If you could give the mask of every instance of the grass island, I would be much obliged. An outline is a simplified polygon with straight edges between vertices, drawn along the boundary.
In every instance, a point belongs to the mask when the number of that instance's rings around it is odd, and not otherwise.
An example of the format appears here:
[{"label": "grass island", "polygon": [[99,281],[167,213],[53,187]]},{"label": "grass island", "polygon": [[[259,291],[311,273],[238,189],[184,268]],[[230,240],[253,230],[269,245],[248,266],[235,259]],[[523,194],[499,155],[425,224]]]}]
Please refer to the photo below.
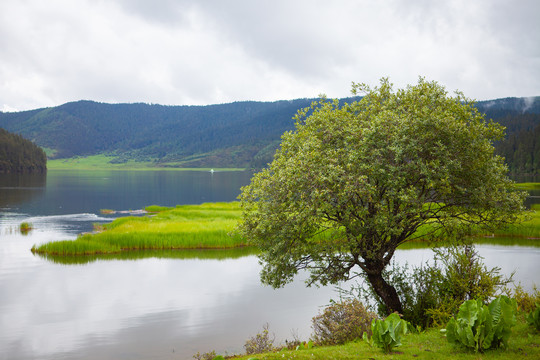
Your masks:
[{"label": "grass island", "polygon": [[142,216],[130,216],[118,218],[108,224],[95,224],[96,232],[81,235],[75,240],[55,241],[32,247],[32,253],[52,255],[64,255],[68,256],[79,255],[113,254],[131,250],[160,250],[183,249],[229,249],[248,245],[237,235],[231,234],[241,214],[238,202],[229,203],[207,203],[199,205],[180,205],[173,208],[157,206],[149,206],[145,208],[146,213]]}]

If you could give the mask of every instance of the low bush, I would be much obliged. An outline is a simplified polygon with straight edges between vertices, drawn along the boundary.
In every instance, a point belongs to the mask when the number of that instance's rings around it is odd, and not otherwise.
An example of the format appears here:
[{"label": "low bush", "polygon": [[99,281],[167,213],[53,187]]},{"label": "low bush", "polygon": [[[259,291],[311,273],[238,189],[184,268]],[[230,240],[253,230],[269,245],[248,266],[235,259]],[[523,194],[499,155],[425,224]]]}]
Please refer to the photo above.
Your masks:
[{"label": "low bush", "polygon": [[540,292],[534,284],[533,288],[532,293],[526,292],[520,284],[515,286],[513,299],[514,297],[517,302],[518,310],[525,312],[531,312],[536,308],[536,304],[540,302]]},{"label": "low bush", "polygon": [[197,352],[197,354],[193,355],[193,358],[196,360],[214,360],[217,356],[215,351],[214,350],[206,353],[203,353]]},{"label": "low bush", "polygon": [[360,338],[366,332],[370,332],[370,325],[377,316],[375,313],[368,311],[360,301],[356,299],[348,299],[341,302],[336,302],[325,308],[323,313],[316,316],[312,319],[312,325],[314,332],[312,336],[314,342],[323,345],[335,345],[340,344]]},{"label": "low bush", "polygon": [[274,348],[273,344],[275,339],[275,335],[270,339],[269,332],[269,324],[264,324],[262,333],[259,333],[247,340],[244,346],[247,355],[267,352],[271,352]]}]

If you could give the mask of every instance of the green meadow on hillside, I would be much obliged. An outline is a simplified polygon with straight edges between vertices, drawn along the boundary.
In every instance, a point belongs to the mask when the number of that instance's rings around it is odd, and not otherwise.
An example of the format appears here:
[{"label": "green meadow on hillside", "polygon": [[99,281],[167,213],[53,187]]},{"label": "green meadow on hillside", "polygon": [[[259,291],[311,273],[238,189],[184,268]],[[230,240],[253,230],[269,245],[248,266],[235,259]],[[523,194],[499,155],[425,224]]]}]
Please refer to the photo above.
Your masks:
[{"label": "green meadow on hillside", "polygon": [[[138,161],[134,160],[118,161],[117,157],[102,154],[98,155],[94,155],[81,157],[75,157],[64,159],[54,159],[48,161],[48,169],[51,170],[153,170],[151,171],[160,170],[193,171],[210,171],[212,168],[196,168],[182,167],[182,163],[158,163],[150,161]],[[213,168],[217,171],[243,171],[243,168]]]}]

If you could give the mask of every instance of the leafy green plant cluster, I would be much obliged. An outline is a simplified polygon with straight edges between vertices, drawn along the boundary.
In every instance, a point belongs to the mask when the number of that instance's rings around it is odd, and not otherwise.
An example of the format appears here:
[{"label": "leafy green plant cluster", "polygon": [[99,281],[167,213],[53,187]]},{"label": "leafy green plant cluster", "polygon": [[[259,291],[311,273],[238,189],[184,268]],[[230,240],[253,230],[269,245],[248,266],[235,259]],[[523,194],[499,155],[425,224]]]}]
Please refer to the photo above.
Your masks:
[{"label": "leafy green plant cluster", "polygon": [[407,333],[407,322],[400,318],[400,316],[396,313],[391,314],[383,320],[377,319],[373,320],[371,324],[371,331],[372,335],[369,339],[367,333],[364,333],[363,338],[366,342],[372,346],[375,345],[381,348],[386,353],[391,352],[394,347],[401,346],[401,337]]},{"label": "leafy green plant cluster", "polygon": [[311,341],[305,342],[300,342],[299,345],[296,346],[295,350],[298,351],[304,350],[308,350],[312,349],[314,345],[313,341],[309,340]]},{"label": "leafy green plant cluster", "polygon": [[540,331],[540,303],[536,303],[536,308],[528,314],[527,319],[527,323],[530,325],[535,327],[537,331]]},{"label": "leafy green plant cluster", "polygon": [[263,332],[259,333],[247,340],[244,346],[247,355],[268,352],[272,351],[274,348],[273,344],[275,339],[274,335],[271,339],[269,332],[269,327],[268,323],[263,326]]},{"label": "leafy green plant cluster", "polygon": [[370,324],[377,316],[375,313],[368,311],[360,301],[356,299],[347,299],[340,302],[336,302],[325,308],[324,312],[316,316],[312,319],[312,327],[314,331],[312,337],[315,343],[326,345],[331,345],[342,344],[346,342],[361,338],[363,334],[370,331]]},{"label": "leafy green plant cluster", "polygon": [[468,300],[462,304],[456,317],[450,319],[445,330],[448,342],[465,348],[472,349],[476,352],[482,352],[488,349],[504,347],[506,349],[508,346],[508,340],[511,334],[511,329],[516,323],[517,304],[515,300],[503,295],[495,299],[487,306],[480,300]]}]

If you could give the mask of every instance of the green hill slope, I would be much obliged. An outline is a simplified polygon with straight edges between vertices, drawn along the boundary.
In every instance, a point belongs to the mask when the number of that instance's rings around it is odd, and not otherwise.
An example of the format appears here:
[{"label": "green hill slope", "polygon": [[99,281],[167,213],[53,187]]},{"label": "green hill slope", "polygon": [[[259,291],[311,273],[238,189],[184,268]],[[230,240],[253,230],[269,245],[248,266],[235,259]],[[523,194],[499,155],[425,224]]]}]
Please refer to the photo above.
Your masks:
[{"label": "green hill slope", "polygon": [[[300,99],[288,101],[264,102],[249,101],[205,106],[168,106],[144,104],[111,104],[83,101],[67,103],[56,107],[11,113],[0,113],[0,126],[31,140],[47,149],[50,158],[65,158],[103,154],[114,156],[113,162],[121,163],[129,160],[152,161],[158,166],[163,165],[186,167],[262,167],[270,161],[283,133],[295,127],[292,118],[298,109],[308,106],[313,99]],[[532,98],[508,98],[479,102],[477,107],[491,118],[506,125],[509,139],[514,135],[529,136],[540,122],[540,97]],[[531,165],[510,167],[517,170],[537,171],[540,167],[535,165],[540,159],[530,158],[526,160]],[[498,149],[511,161],[520,161],[524,156],[514,156],[515,146]]]}]

